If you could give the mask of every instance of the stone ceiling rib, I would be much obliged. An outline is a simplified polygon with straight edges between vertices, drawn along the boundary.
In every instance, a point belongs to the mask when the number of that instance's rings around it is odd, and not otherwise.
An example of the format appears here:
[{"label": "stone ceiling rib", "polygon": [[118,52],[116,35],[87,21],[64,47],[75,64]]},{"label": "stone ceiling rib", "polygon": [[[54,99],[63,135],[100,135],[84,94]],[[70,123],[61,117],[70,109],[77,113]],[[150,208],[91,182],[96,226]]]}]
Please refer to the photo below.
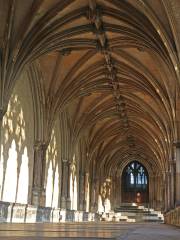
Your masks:
[{"label": "stone ceiling rib", "polygon": [[[38,104],[42,104],[43,114],[37,122],[38,127],[43,122],[42,126],[47,126],[47,136],[39,137],[48,139],[56,117],[59,113],[65,111],[69,117],[72,134],[72,142],[75,146],[82,136],[86,139],[93,154],[102,153],[104,159],[100,158],[103,164],[109,167],[118,166],[118,160],[124,159],[123,152],[129,160],[140,153],[146,152],[146,158],[153,158],[154,164],[162,169],[168,168],[168,161],[172,143],[178,137],[176,123],[177,118],[176,107],[176,100],[179,87],[179,63],[177,49],[172,37],[178,29],[172,29],[172,33],[166,34],[173,22],[168,22],[174,12],[174,16],[178,22],[178,15],[175,11],[176,1],[172,0],[172,4],[168,4],[166,0],[159,0],[166,8],[173,7],[165,15],[165,10],[159,11],[160,16],[154,13],[156,6],[151,0],[151,6],[144,1],[132,0],[91,0],[87,1],[79,0],[61,0],[57,1],[43,0],[19,4],[23,0],[9,1],[1,0],[5,3],[0,12],[7,21],[2,21],[2,30],[0,34],[0,57],[2,64],[0,64],[0,79],[2,83],[0,103],[2,114],[6,111],[9,97],[17,80],[24,69],[29,67],[28,76],[34,84],[33,90],[36,86],[35,82],[39,81],[37,85],[41,87],[33,95],[34,101],[39,98]],[[166,25],[161,24],[160,19],[165,19]],[[6,9],[9,14],[3,14]],[[121,153],[118,150],[126,148]],[[100,164],[97,158],[95,163]]]}]

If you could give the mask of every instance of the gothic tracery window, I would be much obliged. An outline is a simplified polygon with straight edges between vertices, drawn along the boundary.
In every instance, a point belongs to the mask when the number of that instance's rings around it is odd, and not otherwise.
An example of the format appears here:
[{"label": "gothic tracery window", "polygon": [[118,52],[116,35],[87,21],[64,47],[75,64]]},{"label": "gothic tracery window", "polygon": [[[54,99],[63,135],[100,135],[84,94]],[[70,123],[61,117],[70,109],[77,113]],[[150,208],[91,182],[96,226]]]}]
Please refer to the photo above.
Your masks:
[{"label": "gothic tracery window", "polygon": [[136,189],[134,188],[141,190],[145,190],[147,189],[148,179],[147,171],[146,170],[139,162],[135,161],[133,162],[131,162],[125,169],[123,175],[124,175],[125,183],[125,189],[127,190]]}]

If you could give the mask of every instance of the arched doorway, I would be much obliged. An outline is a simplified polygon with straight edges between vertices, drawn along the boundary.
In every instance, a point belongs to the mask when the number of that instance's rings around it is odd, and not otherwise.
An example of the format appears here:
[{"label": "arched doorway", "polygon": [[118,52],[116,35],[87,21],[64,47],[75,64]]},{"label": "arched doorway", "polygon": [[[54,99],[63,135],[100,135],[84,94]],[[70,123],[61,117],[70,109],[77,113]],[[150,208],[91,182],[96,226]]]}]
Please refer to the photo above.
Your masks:
[{"label": "arched doorway", "polygon": [[130,163],[124,168],[122,175],[122,202],[126,203],[130,203],[134,202],[139,204],[144,203],[148,203],[149,201],[149,180],[148,173],[145,167],[137,161],[134,161]]}]

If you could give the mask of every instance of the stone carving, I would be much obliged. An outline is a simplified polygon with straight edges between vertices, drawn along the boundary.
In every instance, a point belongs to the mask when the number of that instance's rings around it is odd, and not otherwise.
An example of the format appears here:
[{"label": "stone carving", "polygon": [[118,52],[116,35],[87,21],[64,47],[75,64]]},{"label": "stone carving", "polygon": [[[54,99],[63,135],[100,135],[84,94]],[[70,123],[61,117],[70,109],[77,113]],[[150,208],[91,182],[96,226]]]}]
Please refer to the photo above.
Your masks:
[{"label": "stone carving", "polygon": [[13,211],[12,222],[23,222],[21,223],[25,222],[25,215],[26,209],[26,205],[20,204],[15,204],[13,207]]},{"label": "stone carving", "polygon": [[7,222],[8,220],[8,209],[10,205],[10,203],[2,202],[0,202],[0,222]]}]

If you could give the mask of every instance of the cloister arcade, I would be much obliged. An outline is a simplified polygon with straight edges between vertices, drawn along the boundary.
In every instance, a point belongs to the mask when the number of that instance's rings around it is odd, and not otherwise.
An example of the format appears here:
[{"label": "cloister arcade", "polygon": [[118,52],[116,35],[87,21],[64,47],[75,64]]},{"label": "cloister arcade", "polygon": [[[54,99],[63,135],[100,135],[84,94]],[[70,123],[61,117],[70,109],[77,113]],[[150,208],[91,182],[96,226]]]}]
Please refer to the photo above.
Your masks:
[{"label": "cloister arcade", "polygon": [[[165,212],[176,211],[180,203],[180,103],[179,99],[180,67],[179,61],[180,55],[180,20],[179,15],[180,1],[176,0],[88,0],[0,0],[0,142],[1,149],[0,170],[0,197],[1,203],[6,202],[61,209],[76,210],[95,213],[108,212],[118,207],[124,202],[132,202],[143,203],[149,207]],[[131,163],[139,164],[143,178],[137,177],[137,184],[147,185],[146,191],[137,191],[134,197],[123,192],[127,190],[127,184],[125,171]],[[134,179],[132,175],[130,180],[134,188]]]}]

